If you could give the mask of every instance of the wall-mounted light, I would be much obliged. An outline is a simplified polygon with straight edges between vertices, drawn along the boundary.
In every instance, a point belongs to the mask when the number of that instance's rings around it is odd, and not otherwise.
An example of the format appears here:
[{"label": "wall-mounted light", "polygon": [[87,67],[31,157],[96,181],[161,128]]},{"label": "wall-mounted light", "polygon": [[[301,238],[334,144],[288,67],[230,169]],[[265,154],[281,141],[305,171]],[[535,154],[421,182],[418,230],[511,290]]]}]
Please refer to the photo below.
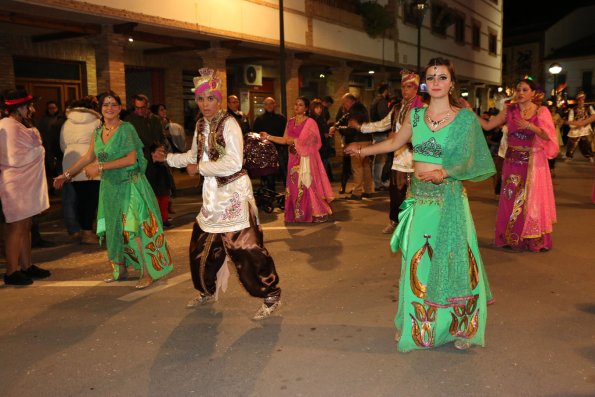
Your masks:
[{"label": "wall-mounted light", "polygon": [[134,43],[134,40],[132,36],[131,35],[128,39],[128,41],[132,43],[133,41]]},{"label": "wall-mounted light", "polygon": [[374,70],[370,70],[369,69],[368,74],[372,75],[376,72]]},{"label": "wall-mounted light", "polygon": [[326,75],[324,73],[320,73],[319,78],[321,79],[325,79]]},{"label": "wall-mounted light", "polygon": [[503,87],[498,87],[497,90],[498,93],[501,93],[503,91]]}]

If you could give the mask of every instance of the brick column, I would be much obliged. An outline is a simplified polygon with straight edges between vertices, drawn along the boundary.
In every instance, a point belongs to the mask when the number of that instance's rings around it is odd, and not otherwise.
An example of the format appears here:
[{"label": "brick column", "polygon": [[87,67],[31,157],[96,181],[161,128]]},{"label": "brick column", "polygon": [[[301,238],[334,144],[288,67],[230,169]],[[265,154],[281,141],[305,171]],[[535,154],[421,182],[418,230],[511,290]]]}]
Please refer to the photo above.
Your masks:
[{"label": "brick column", "polygon": [[212,68],[216,70],[222,83],[221,89],[222,97],[221,109],[227,109],[227,76],[226,61],[231,53],[231,50],[218,47],[213,47],[203,51],[199,51],[198,54],[203,60],[202,67]]},{"label": "brick column", "polygon": [[168,117],[173,121],[183,125],[184,117],[184,102],[180,99],[184,97],[184,94],[189,94],[189,92],[184,93],[184,88],[182,83],[183,77],[183,70],[181,65],[173,64],[166,69],[164,78],[165,82],[165,103],[167,107]]},{"label": "brick column", "polygon": [[113,33],[111,25],[104,25],[101,33],[94,41],[96,58],[97,80],[97,88],[98,94],[111,90],[120,96],[124,107],[126,103],[125,71],[124,54],[124,50],[127,38],[122,35]]},{"label": "brick column", "polygon": [[302,65],[302,61],[296,58],[292,55],[288,55],[286,58],[286,88],[287,110],[287,116],[288,118],[293,116],[293,106],[297,97],[300,96],[299,91],[299,69]]},{"label": "brick column", "polygon": [[349,82],[351,73],[353,69],[344,62],[343,61],[339,67],[333,68],[332,73],[332,83],[329,87],[330,96],[334,99],[334,103],[329,110],[333,119],[341,105],[341,98],[345,93],[349,92]]},{"label": "brick column", "polygon": [[15,77],[13,59],[11,53],[8,48],[0,43],[0,70],[3,70],[0,74],[0,91],[2,91],[15,88]]}]

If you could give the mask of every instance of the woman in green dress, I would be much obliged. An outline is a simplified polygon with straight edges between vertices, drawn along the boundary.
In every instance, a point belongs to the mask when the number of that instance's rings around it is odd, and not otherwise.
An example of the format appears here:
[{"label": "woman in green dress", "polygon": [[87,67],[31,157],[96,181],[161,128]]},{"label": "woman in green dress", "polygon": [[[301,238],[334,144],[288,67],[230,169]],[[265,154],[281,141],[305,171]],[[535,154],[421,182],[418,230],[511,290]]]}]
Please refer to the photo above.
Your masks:
[{"label": "woman in green dress", "polygon": [[476,234],[465,190],[461,180],[483,181],[495,173],[494,165],[480,126],[473,113],[461,107],[452,94],[456,80],[453,66],[448,59],[433,58],[424,71],[430,99],[429,107],[412,110],[401,128],[394,137],[376,145],[360,147],[355,142],[344,151],[351,155],[367,156],[396,150],[409,141],[413,143],[414,174],[407,199],[401,207],[398,226],[390,243],[394,252],[401,250],[402,259],[398,306],[395,321],[399,351],[430,348],[451,342],[459,349],[467,349],[473,344],[484,346],[484,335],[487,316],[487,305],[492,299],[478,247]]},{"label": "woman in green dress", "polygon": [[127,279],[127,268],[131,265],[142,273],[135,288],[143,289],[173,270],[172,260],[165,237],[158,205],[154,194],[145,176],[147,162],[142,151],[143,145],[131,123],[120,121],[121,99],[114,93],[110,91],[101,96],[99,103],[103,117],[103,125],[95,131],[94,137],[86,154],[61,175],[54,179],[54,187],[59,188],[79,172],[84,171],[89,179],[101,175],[100,193],[97,220],[97,233],[101,243],[105,238],[109,260],[113,270],[113,277],[105,281],[119,281]]}]

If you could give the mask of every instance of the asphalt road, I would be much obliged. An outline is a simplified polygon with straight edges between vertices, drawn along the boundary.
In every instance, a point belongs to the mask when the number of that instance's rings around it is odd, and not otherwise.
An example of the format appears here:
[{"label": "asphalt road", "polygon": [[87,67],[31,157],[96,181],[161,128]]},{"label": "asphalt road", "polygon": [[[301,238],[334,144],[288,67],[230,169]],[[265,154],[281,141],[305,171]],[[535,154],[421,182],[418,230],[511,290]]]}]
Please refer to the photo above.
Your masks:
[{"label": "asphalt road", "polygon": [[267,247],[276,261],[283,291],[283,305],[278,315],[258,323],[250,319],[261,302],[246,293],[233,276],[228,290],[216,303],[190,310],[184,306],[194,293],[187,266],[187,249],[193,220],[200,203],[195,189],[176,199],[174,227],[166,233],[177,266],[171,276],[148,289],[136,292],[132,282],[106,284],[100,281],[110,275],[104,249],[71,243],[57,217],[47,216],[41,231],[57,246],[34,250],[34,261],[53,272],[52,278],[24,288],[0,287],[0,396],[479,396],[595,396],[595,206],[589,201],[593,182],[593,166],[581,158],[571,163],[559,163],[555,183],[558,216],[552,251],[545,253],[515,253],[491,247],[497,202],[490,181],[467,185],[483,258],[496,303],[488,308],[487,347],[458,351],[452,345],[404,354],[397,352],[393,341],[399,261],[388,249],[389,236],[380,233],[387,220],[388,199],[385,194],[358,202],[334,201],[334,223],[285,226],[281,211],[261,215]]}]

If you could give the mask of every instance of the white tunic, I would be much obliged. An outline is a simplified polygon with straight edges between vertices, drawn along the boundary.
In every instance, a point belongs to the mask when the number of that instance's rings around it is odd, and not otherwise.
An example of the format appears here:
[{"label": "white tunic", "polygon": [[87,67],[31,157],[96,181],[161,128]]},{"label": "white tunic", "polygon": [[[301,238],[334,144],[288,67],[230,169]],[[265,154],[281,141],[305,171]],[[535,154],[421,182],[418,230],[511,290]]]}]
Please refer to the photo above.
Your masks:
[{"label": "white tunic", "polygon": [[[247,174],[223,186],[218,186],[216,177],[224,177],[233,175],[242,169],[243,159],[243,136],[239,125],[236,120],[230,117],[225,121],[223,133],[225,144],[225,153],[221,154],[217,161],[210,161],[208,157],[208,145],[209,123],[205,123],[205,145],[199,165],[199,172],[204,178],[202,195],[203,201],[202,207],[196,218],[202,230],[209,233],[223,233],[241,230],[249,227],[249,209],[251,204],[256,217],[258,213],[253,195],[251,182]],[[196,164],[198,156],[197,149],[197,131],[195,130],[191,149],[185,153],[174,154],[170,152],[167,156],[167,163],[173,167],[182,168],[190,164]]]},{"label": "white tunic", "polygon": [[[400,129],[401,125],[399,122],[401,112],[406,112],[408,107],[406,106],[401,106],[399,112],[393,111],[389,113],[386,117],[379,121],[373,122],[367,122],[362,124],[361,129],[361,133],[371,133],[379,131],[384,131],[392,129],[391,122],[391,116],[394,112],[394,117],[397,118],[395,126],[394,132],[398,133]],[[405,145],[394,152],[393,162],[391,169],[397,171],[410,173],[414,171],[413,166],[413,157],[412,152],[407,145]]]},{"label": "white tunic", "polygon": [[[575,126],[571,126],[567,136],[570,138],[578,138],[583,136],[587,136],[591,135],[592,131],[591,123],[581,127]],[[575,112],[572,108],[569,113],[568,120],[573,122],[575,119]],[[588,111],[587,117],[595,113],[595,112],[592,106],[589,106],[587,111]]]}]

